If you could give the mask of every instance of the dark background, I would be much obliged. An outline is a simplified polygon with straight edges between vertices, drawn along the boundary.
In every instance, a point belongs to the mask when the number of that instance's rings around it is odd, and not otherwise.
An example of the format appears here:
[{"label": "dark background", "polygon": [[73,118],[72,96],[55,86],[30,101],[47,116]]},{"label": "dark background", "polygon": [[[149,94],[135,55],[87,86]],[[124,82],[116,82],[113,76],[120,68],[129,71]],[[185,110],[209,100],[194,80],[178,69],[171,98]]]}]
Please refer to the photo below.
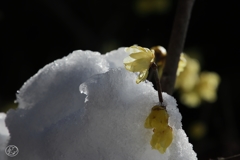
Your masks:
[{"label": "dark background", "polygon": [[[146,47],[151,47],[157,45],[161,45],[167,48],[170,36],[177,4],[175,0],[123,0],[119,1],[107,0],[23,0],[15,0],[3,1],[0,2],[0,51],[1,55],[0,62],[1,75],[0,96],[0,110],[5,111],[10,107],[17,107],[13,103],[16,91],[22,86],[25,81],[36,73],[41,68],[45,65],[55,60],[67,55],[77,49],[99,51],[102,53],[124,46],[129,46],[136,44]],[[203,70],[213,71],[218,73],[221,77],[221,83],[218,90],[218,101],[213,104],[203,103],[200,107],[193,109],[180,104],[178,105],[183,116],[183,126],[190,138],[190,142],[193,143],[194,149],[197,152],[199,159],[205,159],[232,156],[236,154],[240,154],[240,144],[239,91],[240,87],[239,68],[240,12],[240,5],[238,0],[222,1],[196,0],[193,10],[185,45],[185,50],[193,50],[198,52],[201,56],[200,62]],[[193,129],[197,127],[200,131],[204,129],[204,133],[199,136],[194,135]]]}]

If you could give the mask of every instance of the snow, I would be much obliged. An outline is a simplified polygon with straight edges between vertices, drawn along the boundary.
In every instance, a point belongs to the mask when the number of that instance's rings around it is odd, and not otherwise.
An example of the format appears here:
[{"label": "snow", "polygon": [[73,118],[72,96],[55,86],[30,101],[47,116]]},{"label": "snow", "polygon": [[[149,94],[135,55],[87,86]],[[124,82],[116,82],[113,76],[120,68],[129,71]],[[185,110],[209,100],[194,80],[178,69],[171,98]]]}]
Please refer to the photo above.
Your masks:
[{"label": "snow", "polygon": [[[60,160],[69,159],[80,159],[93,160],[97,159],[106,160],[177,160],[192,160],[196,159],[196,154],[193,150],[184,131],[182,130],[181,117],[175,99],[163,92],[164,104],[166,105],[169,116],[169,124],[173,129],[174,138],[172,143],[164,155],[152,149],[150,143],[152,134],[152,130],[144,128],[145,120],[149,114],[152,107],[158,103],[157,91],[153,87],[151,82],[144,82],[136,84],[136,74],[129,72],[125,70],[122,61],[128,54],[124,52],[124,48],[121,48],[101,56],[99,52],[85,51],[76,51],[64,58],[57,60],[52,63],[47,65],[27,81],[20,90],[17,99],[19,105],[18,109],[8,111],[6,119],[6,124],[11,136],[8,144],[16,145],[19,149],[19,153],[16,158],[20,160],[31,159],[37,160],[46,159],[56,159]],[[9,137],[8,133],[5,126],[5,132],[0,129],[0,141],[2,145],[2,133],[6,133],[5,142]],[[5,114],[0,114],[0,128],[4,128],[4,118]],[[6,154],[1,151],[0,156]]]},{"label": "snow", "polygon": [[0,155],[0,159],[6,159],[6,155],[2,154],[1,153],[3,153],[6,147],[10,137],[8,136],[10,136],[7,128],[4,121],[5,121],[6,115],[5,113],[0,113]]},{"label": "snow", "polygon": [[116,50],[114,50],[105,54],[106,55],[103,55],[108,62],[109,62],[110,68],[124,68],[123,59],[127,57],[128,55],[129,57],[129,53],[125,52],[125,47],[122,47]]}]

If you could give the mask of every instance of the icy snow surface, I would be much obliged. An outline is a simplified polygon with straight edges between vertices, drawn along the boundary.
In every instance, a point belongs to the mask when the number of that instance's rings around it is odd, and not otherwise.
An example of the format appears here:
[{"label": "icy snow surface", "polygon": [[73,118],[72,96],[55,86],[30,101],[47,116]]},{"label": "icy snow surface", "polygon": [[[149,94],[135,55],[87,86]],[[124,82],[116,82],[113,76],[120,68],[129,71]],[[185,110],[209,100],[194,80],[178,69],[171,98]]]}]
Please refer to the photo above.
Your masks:
[{"label": "icy snow surface", "polygon": [[[105,55],[101,55],[97,52],[85,51],[76,51],[64,58],[47,65],[27,81],[20,90],[17,99],[20,107],[16,110],[11,110],[7,112],[6,124],[10,133],[10,139],[8,144],[16,145],[19,149],[19,153],[15,158],[19,160],[32,159],[36,160],[51,159],[66,160],[64,159],[97,160],[191,160],[197,159],[195,153],[192,149],[192,145],[189,143],[185,133],[182,129],[181,119],[181,115],[178,110],[176,102],[174,98],[164,93],[164,102],[170,116],[169,121],[169,125],[173,128],[174,136],[173,142],[164,155],[155,150],[151,150],[150,141],[153,131],[144,128],[144,123],[152,108],[158,102],[157,93],[149,82],[136,84],[136,74],[129,72],[125,70],[122,61],[128,54],[124,52],[124,48],[120,48]],[[7,132],[0,131],[0,141],[2,146],[2,133],[6,133],[5,141],[9,138]],[[0,115],[0,128],[5,128],[3,122],[5,117]],[[1,149],[0,157],[5,154]]]}]

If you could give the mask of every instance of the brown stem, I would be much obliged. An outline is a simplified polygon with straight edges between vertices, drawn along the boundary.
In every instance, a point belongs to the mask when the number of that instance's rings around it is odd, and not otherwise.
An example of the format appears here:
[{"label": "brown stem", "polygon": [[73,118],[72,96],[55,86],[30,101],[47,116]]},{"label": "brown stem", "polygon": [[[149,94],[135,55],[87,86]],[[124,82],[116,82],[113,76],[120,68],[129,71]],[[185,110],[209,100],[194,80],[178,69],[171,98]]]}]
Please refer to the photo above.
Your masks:
[{"label": "brown stem", "polygon": [[179,0],[174,22],[169,45],[168,48],[168,52],[165,65],[162,76],[161,81],[163,87],[163,91],[171,95],[173,92],[175,82],[176,78],[176,73],[178,65],[180,55],[183,49],[184,45],[190,17],[191,16],[191,12],[194,2],[194,0]]},{"label": "brown stem", "polygon": [[162,90],[159,77],[158,75],[158,71],[157,66],[154,62],[151,66],[151,67],[153,70],[156,84],[158,92],[158,96],[159,100],[161,106],[164,107],[162,104],[163,103]]}]

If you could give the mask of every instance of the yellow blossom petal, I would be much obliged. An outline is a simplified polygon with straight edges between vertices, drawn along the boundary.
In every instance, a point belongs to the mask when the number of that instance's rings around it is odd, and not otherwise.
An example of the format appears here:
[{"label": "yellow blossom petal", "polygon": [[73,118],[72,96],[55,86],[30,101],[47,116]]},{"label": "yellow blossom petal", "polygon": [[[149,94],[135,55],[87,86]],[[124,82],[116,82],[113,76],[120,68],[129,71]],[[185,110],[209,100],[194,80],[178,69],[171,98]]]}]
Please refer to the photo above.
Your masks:
[{"label": "yellow blossom petal", "polygon": [[145,60],[147,59],[138,59],[134,61],[129,63],[123,63],[125,64],[125,68],[128,70],[132,72],[141,72],[145,70],[150,67],[150,62],[148,61]]},{"label": "yellow blossom petal", "polygon": [[199,72],[200,70],[200,66],[199,62],[195,59],[191,58],[186,55],[185,54],[186,61],[187,59],[187,64],[184,70],[177,78],[175,86],[176,89],[179,89],[181,98],[180,97],[181,102],[189,107],[196,107],[200,105],[202,100],[204,100],[208,102],[214,102],[217,98],[217,88],[220,82],[220,78],[218,74],[213,72]]},{"label": "yellow blossom petal", "polygon": [[153,57],[153,55],[150,55],[145,52],[136,52],[138,53],[133,53],[129,55],[131,58],[136,59],[142,59],[143,58],[151,61],[151,60]]},{"label": "yellow blossom petal", "polygon": [[173,136],[172,132],[172,128],[168,126],[167,127],[165,130],[158,131],[154,130],[154,135],[153,133],[151,141],[150,143],[152,147],[152,149],[156,149],[157,150],[161,153],[163,154],[170,145],[172,142]]},{"label": "yellow blossom petal", "polygon": [[140,53],[147,58],[151,58],[151,59],[155,57],[154,51],[147,48],[142,47],[138,46],[134,45],[136,46],[132,46],[128,48],[124,48],[126,49],[124,50],[130,54],[130,56],[136,53]]},{"label": "yellow blossom petal", "polygon": [[145,128],[157,128],[155,129],[162,128],[164,126],[166,126],[168,122],[168,115],[166,111],[163,107],[159,106],[154,106],[152,109],[150,114],[147,118],[145,122]]},{"label": "yellow blossom petal", "polygon": [[132,58],[129,56],[125,58],[124,58],[123,62],[124,64],[128,64],[133,62],[137,59]]},{"label": "yellow blossom petal", "polygon": [[186,58],[185,58],[183,53],[181,53],[180,58],[178,65],[177,72],[177,76],[179,76],[181,72],[183,72],[187,64],[187,62]]},{"label": "yellow blossom petal", "polygon": [[155,56],[153,51],[149,50],[148,48],[144,48],[139,46],[132,46],[130,47],[125,49],[126,52],[130,53],[129,57],[126,57],[123,61],[124,64],[126,69],[132,72],[140,72],[137,81],[136,79],[136,83],[140,83],[142,81],[146,80],[146,79],[148,75],[148,71],[151,65],[154,61]]},{"label": "yellow blossom petal", "polygon": [[199,79],[199,74],[200,66],[199,62],[195,59],[191,58],[186,55],[185,54],[186,61],[187,59],[187,64],[183,72],[178,76],[176,80],[175,87],[176,89],[180,89],[181,91],[186,92],[193,90],[193,89],[197,83]]},{"label": "yellow blossom petal", "polygon": [[194,90],[190,92],[182,92],[181,95],[181,99],[180,97],[181,102],[189,107],[195,108],[195,107],[199,106],[201,102],[201,98],[198,93],[198,92]]},{"label": "yellow blossom petal", "polygon": [[220,78],[218,74],[213,72],[203,72],[200,74],[200,78],[199,83],[197,87],[199,94],[203,100],[205,100],[209,102],[214,102],[216,100],[217,96],[217,94],[216,94],[218,86],[220,82]]},{"label": "yellow blossom petal", "polygon": [[136,81],[137,85],[138,84],[143,81],[147,79],[148,74],[148,70],[145,70],[139,73],[141,74],[138,75],[138,79]]},{"label": "yellow blossom petal", "polygon": [[153,107],[150,114],[147,118],[145,122],[145,128],[150,128],[148,129],[155,128],[153,129],[154,135],[153,133],[151,141],[150,143],[153,149],[157,149],[160,153],[165,153],[166,149],[169,147],[172,142],[173,138],[172,129],[169,125],[168,127],[168,118],[169,116],[166,110],[162,107],[157,105]]},{"label": "yellow blossom petal", "polygon": [[125,51],[131,54],[133,53],[144,52],[148,52],[146,53],[152,52],[147,48],[142,47],[135,45],[127,48],[125,48]]}]

